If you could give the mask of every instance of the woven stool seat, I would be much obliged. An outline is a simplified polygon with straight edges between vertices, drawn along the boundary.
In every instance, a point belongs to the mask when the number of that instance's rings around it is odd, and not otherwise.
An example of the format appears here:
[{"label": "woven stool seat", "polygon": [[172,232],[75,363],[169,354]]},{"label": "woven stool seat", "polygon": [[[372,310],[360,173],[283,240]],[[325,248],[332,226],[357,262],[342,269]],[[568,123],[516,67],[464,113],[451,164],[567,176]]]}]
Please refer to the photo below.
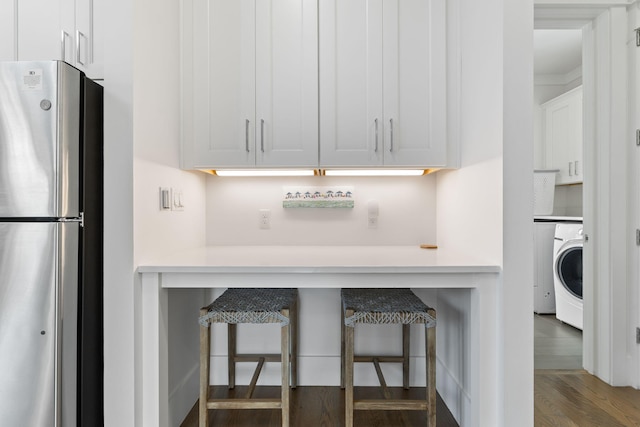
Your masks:
[{"label": "woven stool seat", "polygon": [[[345,427],[353,427],[354,417],[353,410],[419,410],[427,412],[427,427],[436,427],[435,352],[435,339],[436,313],[434,309],[426,305],[409,289],[356,288],[356,289],[341,289],[342,308],[341,313],[342,318],[341,333],[342,338],[341,357],[341,384],[345,390]],[[401,363],[403,368],[403,388],[409,389],[410,335],[410,324],[425,324],[426,393],[425,400],[392,399],[379,363]],[[402,324],[402,356],[384,355],[354,355],[354,348],[356,324]],[[354,366],[356,362],[373,362],[385,399],[354,399]]]},{"label": "woven stool seat", "polygon": [[427,328],[436,326],[436,319],[428,313],[430,308],[425,304],[409,289],[341,289],[343,310],[352,309],[354,314],[345,318],[345,325],[353,327],[355,323],[383,324],[390,323],[399,323],[403,324],[424,323]]},{"label": "woven stool seat", "polygon": [[[283,427],[289,427],[290,387],[296,388],[297,376],[298,293],[296,289],[250,288],[229,288],[209,305],[201,309],[199,318],[200,328],[200,380],[199,427],[209,427],[209,410],[224,409],[281,409]],[[209,394],[211,323],[227,323],[228,366],[229,388],[234,389],[235,383],[236,362],[257,362],[256,368],[244,398],[211,399]],[[237,354],[236,347],[237,325],[243,323],[259,324],[266,323],[280,323],[280,354]],[[261,371],[266,362],[281,362],[281,395],[279,399],[258,399],[252,397]]]},{"label": "woven stool seat", "polygon": [[200,325],[206,326],[211,323],[280,323],[284,326],[289,324],[289,318],[282,315],[281,310],[288,308],[297,297],[297,289],[244,288],[234,288],[224,293],[206,308],[207,313],[199,317]]}]

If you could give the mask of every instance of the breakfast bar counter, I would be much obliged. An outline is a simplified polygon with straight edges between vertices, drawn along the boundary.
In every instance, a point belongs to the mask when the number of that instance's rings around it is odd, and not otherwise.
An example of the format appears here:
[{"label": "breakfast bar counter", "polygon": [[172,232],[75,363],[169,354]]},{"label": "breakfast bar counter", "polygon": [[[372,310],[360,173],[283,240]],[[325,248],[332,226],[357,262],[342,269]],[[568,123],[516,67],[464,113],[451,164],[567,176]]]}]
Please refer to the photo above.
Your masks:
[{"label": "breakfast bar counter", "polygon": [[[190,334],[197,338],[197,321],[192,325],[195,333],[183,331],[197,315],[197,304],[206,304],[216,288],[239,287],[297,287],[301,293],[301,316],[314,310],[314,322],[302,322],[300,336],[315,334],[308,328],[320,328],[316,319],[325,315],[331,322],[339,324],[339,309],[319,311],[324,295],[333,302],[338,288],[358,287],[413,288],[420,297],[420,290],[428,294],[428,303],[438,310],[437,385],[438,391],[462,426],[501,426],[498,402],[502,399],[504,377],[500,363],[503,354],[499,338],[500,306],[497,300],[501,283],[501,266],[443,249],[423,249],[418,246],[213,246],[186,250],[139,266],[136,294],[137,325],[136,364],[141,367],[136,392],[142,410],[139,418],[142,426],[173,426],[197,400],[197,339],[189,339]],[[317,370],[333,385],[339,373],[333,374],[338,354],[328,354],[321,358],[310,343],[309,355],[301,365],[301,385],[318,385]],[[178,348],[172,343],[182,334]],[[305,304],[305,291],[312,302]],[[339,328],[336,333],[339,346]]]}]

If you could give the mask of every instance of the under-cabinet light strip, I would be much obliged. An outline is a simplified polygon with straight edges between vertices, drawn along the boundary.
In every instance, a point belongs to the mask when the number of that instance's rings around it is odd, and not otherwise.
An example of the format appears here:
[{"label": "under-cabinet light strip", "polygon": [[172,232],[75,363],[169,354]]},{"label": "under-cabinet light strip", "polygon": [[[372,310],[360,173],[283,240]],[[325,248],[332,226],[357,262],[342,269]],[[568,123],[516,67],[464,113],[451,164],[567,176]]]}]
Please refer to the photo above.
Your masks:
[{"label": "under-cabinet light strip", "polygon": [[421,176],[426,174],[426,171],[422,169],[328,169],[324,171],[324,176]]},{"label": "under-cabinet light strip", "polygon": [[221,170],[216,170],[206,171],[221,177],[283,177],[306,176],[358,176],[382,177],[403,176],[423,176],[435,170],[411,169],[323,169],[319,170],[307,169],[298,169],[264,170],[258,169],[236,170],[225,169]]},{"label": "under-cabinet light strip", "polygon": [[215,175],[222,177],[258,177],[281,176],[285,177],[288,176],[313,176],[318,173],[314,170],[310,169],[302,170],[304,169],[281,170],[264,170],[256,169],[254,170],[217,170],[213,171]]}]

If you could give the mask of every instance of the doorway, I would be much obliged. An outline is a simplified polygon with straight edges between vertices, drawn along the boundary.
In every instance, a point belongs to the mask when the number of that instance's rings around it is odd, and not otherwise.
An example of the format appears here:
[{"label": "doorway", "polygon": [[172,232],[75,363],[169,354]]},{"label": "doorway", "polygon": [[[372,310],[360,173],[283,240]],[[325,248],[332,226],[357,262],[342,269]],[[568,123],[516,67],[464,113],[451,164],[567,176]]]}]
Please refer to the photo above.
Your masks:
[{"label": "doorway", "polygon": [[[567,324],[559,312],[556,318],[556,304],[564,312],[567,303],[582,305],[582,293],[576,298],[562,294],[561,282],[553,267],[560,247],[554,232],[556,224],[567,223],[582,224],[583,210],[583,176],[584,172],[582,130],[582,49],[583,41],[581,29],[535,29],[534,37],[534,169],[552,177],[551,182],[557,184],[545,190],[552,192],[553,204],[536,209],[534,213],[534,254],[534,369],[582,369],[582,329]],[[580,290],[582,287],[581,262],[579,266]],[[556,301],[557,293],[561,298]]]}]

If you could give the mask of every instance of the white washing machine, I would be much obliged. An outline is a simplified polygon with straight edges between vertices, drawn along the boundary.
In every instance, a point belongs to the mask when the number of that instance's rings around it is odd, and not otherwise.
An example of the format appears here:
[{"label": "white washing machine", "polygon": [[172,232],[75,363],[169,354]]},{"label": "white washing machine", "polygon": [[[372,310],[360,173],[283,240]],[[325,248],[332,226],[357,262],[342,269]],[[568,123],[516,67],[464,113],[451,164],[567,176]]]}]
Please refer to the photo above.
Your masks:
[{"label": "white washing machine", "polygon": [[556,314],[557,319],[581,330],[583,329],[583,270],[582,266],[583,236],[583,227],[581,223],[561,223],[556,225],[554,240],[553,262]]}]

